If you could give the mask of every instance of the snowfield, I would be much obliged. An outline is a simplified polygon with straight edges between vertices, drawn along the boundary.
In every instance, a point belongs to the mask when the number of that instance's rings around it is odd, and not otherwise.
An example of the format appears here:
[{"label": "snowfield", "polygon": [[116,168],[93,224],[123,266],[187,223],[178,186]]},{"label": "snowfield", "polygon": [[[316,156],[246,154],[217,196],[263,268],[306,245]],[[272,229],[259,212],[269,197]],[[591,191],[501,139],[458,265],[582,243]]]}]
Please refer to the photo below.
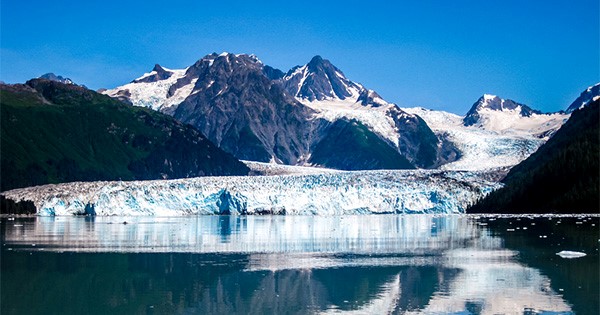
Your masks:
[{"label": "snowfield", "polygon": [[413,108],[401,108],[403,111],[420,116],[439,137],[444,137],[456,145],[462,154],[458,160],[441,166],[441,169],[450,170],[482,170],[499,167],[511,167],[521,162],[535,152],[540,146],[546,142],[551,134],[560,128],[570,115],[561,113],[549,114],[534,114],[529,117],[523,117],[511,111],[495,111],[484,109],[480,111],[481,122],[472,126],[464,126],[463,121],[464,116],[461,116],[447,112],[417,107]]},{"label": "snowfield", "polygon": [[[158,111],[168,107],[178,105],[182,102],[191,94],[196,81],[177,90],[175,94],[171,97],[167,97],[169,88],[179,80],[185,76],[187,69],[179,69],[173,70],[164,68],[166,70],[173,73],[168,79],[152,82],[132,82],[122,86],[104,91],[103,94],[117,98],[121,93],[126,92],[130,94],[129,99],[134,106],[146,107]],[[156,74],[156,71],[152,71],[136,79],[140,80]]]},{"label": "snowfield", "polygon": [[30,200],[36,205],[38,215],[68,215],[90,213],[98,215],[118,215],[122,216],[149,215],[164,216],[206,214],[263,214],[318,215],[395,213],[464,213],[466,207],[485,194],[500,187],[498,180],[505,173],[501,170],[480,172],[465,172],[434,170],[377,170],[379,171],[329,172],[320,174],[260,176],[204,177],[188,179],[122,182],[80,182],[32,187],[7,191],[2,194],[7,198],[15,201]]},{"label": "snowfield", "polygon": [[398,140],[400,135],[395,125],[394,119],[387,114],[388,110],[396,105],[390,104],[386,104],[379,107],[366,106],[362,104],[353,96],[344,100],[336,99],[332,99],[312,102],[300,99],[298,100],[312,109],[316,112],[314,118],[322,118],[330,122],[345,118],[349,120],[355,119],[365,125],[369,129],[384,139],[398,147]]}]

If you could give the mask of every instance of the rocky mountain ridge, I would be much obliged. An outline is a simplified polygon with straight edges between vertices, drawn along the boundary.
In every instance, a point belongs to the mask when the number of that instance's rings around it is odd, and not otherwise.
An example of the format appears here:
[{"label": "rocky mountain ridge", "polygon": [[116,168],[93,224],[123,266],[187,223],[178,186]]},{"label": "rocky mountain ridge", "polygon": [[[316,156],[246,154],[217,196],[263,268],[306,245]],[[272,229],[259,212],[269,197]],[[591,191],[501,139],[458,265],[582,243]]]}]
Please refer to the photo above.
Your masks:
[{"label": "rocky mountain ridge", "polygon": [[[317,165],[334,168],[347,169],[349,164],[341,161],[347,158],[340,153],[345,148],[336,148],[328,134],[336,132],[340,120],[359,122],[361,126],[354,124],[346,125],[356,131],[349,133],[357,136],[345,144],[371,151],[382,142],[391,147],[394,157],[392,162],[388,153],[374,152],[372,163],[362,163],[361,168],[396,168],[400,165],[415,167],[434,167],[454,158],[457,154],[450,144],[441,142],[427,126],[425,122],[380,98],[377,93],[349,80],[330,62],[318,56],[314,58],[306,65],[291,70],[285,75],[280,71],[265,65],[253,55],[223,53],[218,55],[214,53],[202,58],[184,70],[173,70],[170,76],[160,76],[157,68],[129,84],[104,92],[110,96],[125,100],[134,105],[149,107],[171,115],[179,120],[193,125],[220,147],[241,159],[296,165]],[[315,148],[323,148],[325,138],[330,156],[326,163],[312,158]],[[373,147],[362,145],[362,135],[376,141]],[[345,102],[330,105],[314,103],[321,102]],[[364,107],[365,111],[359,112],[356,103]],[[400,160],[408,160],[409,164],[396,162]]]}]

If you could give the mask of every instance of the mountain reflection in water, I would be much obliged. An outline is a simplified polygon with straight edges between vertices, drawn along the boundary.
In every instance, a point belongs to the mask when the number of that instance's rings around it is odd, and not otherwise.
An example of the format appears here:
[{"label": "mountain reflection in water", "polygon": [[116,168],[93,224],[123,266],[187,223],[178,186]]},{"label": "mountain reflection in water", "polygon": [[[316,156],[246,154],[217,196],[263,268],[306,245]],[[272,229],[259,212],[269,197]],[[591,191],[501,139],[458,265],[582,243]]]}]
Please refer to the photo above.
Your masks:
[{"label": "mountain reflection in water", "polygon": [[[1,313],[122,314],[200,313],[205,314],[260,313],[282,313],[429,314],[449,313],[474,314],[561,312],[583,314],[598,314],[598,218],[552,218],[407,215],[333,216],[207,216],[154,218],[92,217],[41,217],[2,219]],[[579,250],[589,255],[575,260],[565,260],[554,254],[562,249]],[[540,242],[542,232],[551,236],[547,242]],[[556,220],[562,220],[561,227],[554,228]]]}]

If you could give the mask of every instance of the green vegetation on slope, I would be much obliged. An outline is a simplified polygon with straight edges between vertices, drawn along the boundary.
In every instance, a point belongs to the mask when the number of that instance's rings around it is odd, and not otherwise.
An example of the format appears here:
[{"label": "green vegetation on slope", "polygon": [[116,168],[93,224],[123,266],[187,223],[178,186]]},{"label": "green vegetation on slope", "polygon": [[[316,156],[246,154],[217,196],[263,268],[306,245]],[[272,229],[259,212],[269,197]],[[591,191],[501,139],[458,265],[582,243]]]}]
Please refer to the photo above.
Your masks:
[{"label": "green vegetation on slope", "polygon": [[0,85],[1,123],[1,190],[44,184],[74,181],[154,179],[190,177],[208,175],[244,175],[248,173],[247,167],[232,156],[219,149],[189,125],[182,124],[170,117],[147,109],[129,106],[108,97],[75,85],[68,85],[48,80],[34,79],[23,85]]},{"label": "green vegetation on slope", "polygon": [[382,169],[413,169],[415,168],[409,161],[367,128],[367,127],[355,120],[340,119],[333,124],[325,137],[315,147],[309,162],[319,165],[332,168],[347,170]]},{"label": "green vegetation on slope", "polygon": [[600,170],[599,160],[600,140],[599,117],[599,101],[594,101],[584,108],[573,112],[572,116],[552,138],[527,159],[512,169],[503,181],[506,186],[490,194],[466,211],[473,213],[598,213],[600,208],[599,174]]}]

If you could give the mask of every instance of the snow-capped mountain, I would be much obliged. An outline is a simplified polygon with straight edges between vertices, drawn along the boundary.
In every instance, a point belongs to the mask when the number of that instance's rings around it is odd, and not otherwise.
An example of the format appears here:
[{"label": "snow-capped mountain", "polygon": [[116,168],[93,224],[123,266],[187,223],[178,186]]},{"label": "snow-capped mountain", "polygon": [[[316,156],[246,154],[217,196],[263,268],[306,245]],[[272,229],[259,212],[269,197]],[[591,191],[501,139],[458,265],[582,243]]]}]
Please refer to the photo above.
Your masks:
[{"label": "snow-capped mountain", "polygon": [[496,132],[502,134],[519,134],[532,135],[540,138],[544,138],[552,134],[568,119],[568,115],[561,113],[554,113],[544,114],[526,105],[507,99],[503,99],[497,96],[488,94],[484,94],[471,108],[463,119],[464,126],[473,126],[488,131]]},{"label": "snow-capped mountain", "polygon": [[157,66],[150,72],[126,85],[104,93],[114,97],[127,98],[133,105],[149,107],[171,115],[183,122],[192,124],[221,148],[242,159],[262,161],[274,161],[286,164],[294,164],[308,152],[307,142],[301,140],[307,138],[308,129],[303,126],[310,114],[310,109],[303,106],[285,93],[281,87],[263,73],[264,65],[253,55],[223,53],[219,55],[214,53],[204,57],[188,68],[181,70],[171,70]]},{"label": "snow-capped mountain", "polygon": [[45,79],[62,83],[74,85],[75,84],[70,78],[66,78],[59,75],[57,75],[53,73],[47,73],[39,77],[41,79]]},{"label": "snow-capped mountain", "polygon": [[589,103],[596,100],[596,99],[600,98],[600,83],[598,83],[589,87],[584,91],[580,95],[566,110],[567,113],[571,113],[576,110],[585,106]]},{"label": "snow-capped mountain", "polygon": [[460,156],[457,160],[442,166],[443,169],[483,169],[497,167],[510,167],[516,165],[533,153],[553,134],[566,122],[570,115],[561,112],[557,113],[544,114],[525,105],[509,100],[505,100],[493,95],[486,94],[479,98],[465,116],[458,115],[442,111],[430,110],[422,108],[402,108],[407,112],[418,115],[424,119],[431,128],[440,138],[444,138],[455,144],[460,152]]},{"label": "snow-capped mountain", "polygon": [[[477,102],[475,102],[463,120],[465,126],[478,125],[484,127],[489,123],[494,123],[489,120],[495,119],[494,115],[498,113],[507,113],[510,115],[525,117],[530,117],[533,113],[540,114],[541,112],[534,110],[527,106],[508,99],[503,99],[495,95],[485,94],[479,98]],[[501,119],[504,117],[498,117]]]},{"label": "snow-capped mountain", "polygon": [[[183,122],[192,124],[220,147],[241,159],[297,165],[308,164],[347,169],[434,167],[452,159],[457,154],[450,144],[439,140],[424,121],[384,101],[377,93],[347,79],[340,70],[318,55],[306,65],[292,69],[287,74],[265,65],[253,55],[223,53],[219,55],[215,53],[204,57],[184,70],[170,70],[159,66],[130,83],[103,93],[138,106],[145,106],[171,115]],[[339,146],[339,140],[344,140],[345,149]],[[355,154],[348,154],[348,149],[353,149]],[[361,140],[363,136],[370,141]]]},{"label": "snow-capped mountain", "polygon": [[311,59],[309,63],[303,66],[297,66],[291,69],[283,78],[284,86],[289,93],[298,99],[310,102],[319,101],[349,100],[355,103],[359,103],[366,106],[369,105],[375,107],[389,105],[375,91],[366,89],[360,84],[351,81],[345,77],[341,70],[336,67],[329,61],[317,55]]},{"label": "snow-capped mountain", "polygon": [[394,104],[386,102],[378,93],[346,78],[342,71],[333,65],[330,61],[319,56],[315,56],[306,65],[293,67],[282,79],[283,85],[289,93],[299,101],[312,109],[316,112],[315,116],[333,123],[341,119],[349,119],[357,121],[364,125],[418,167],[435,167],[452,160],[457,156],[457,152],[451,144],[437,138],[423,120],[416,116],[403,111]]}]

